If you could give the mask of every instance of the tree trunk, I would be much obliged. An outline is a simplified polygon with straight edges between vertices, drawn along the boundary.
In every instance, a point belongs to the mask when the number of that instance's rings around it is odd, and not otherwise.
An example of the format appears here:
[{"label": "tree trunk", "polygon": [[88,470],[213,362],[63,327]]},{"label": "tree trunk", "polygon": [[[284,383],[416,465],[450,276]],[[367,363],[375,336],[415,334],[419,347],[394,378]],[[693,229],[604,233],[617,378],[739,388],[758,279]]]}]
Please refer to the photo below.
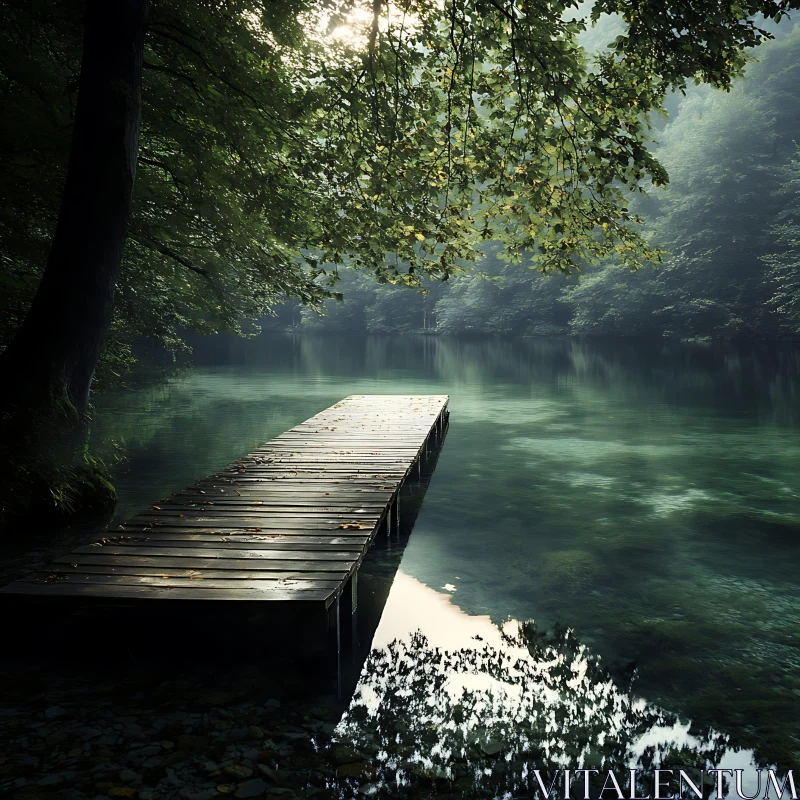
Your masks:
[{"label": "tree trunk", "polygon": [[45,272],[27,317],[8,349],[0,357],[0,380],[6,388],[2,401],[4,408],[27,414],[67,403],[80,414],[87,409],[91,384],[101,347],[111,322],[114,296],[126,234],[136,167],[141,113],[141,86],[144,36],[149,0],[87,0],[83,52],[73,137],[63,200]]}]

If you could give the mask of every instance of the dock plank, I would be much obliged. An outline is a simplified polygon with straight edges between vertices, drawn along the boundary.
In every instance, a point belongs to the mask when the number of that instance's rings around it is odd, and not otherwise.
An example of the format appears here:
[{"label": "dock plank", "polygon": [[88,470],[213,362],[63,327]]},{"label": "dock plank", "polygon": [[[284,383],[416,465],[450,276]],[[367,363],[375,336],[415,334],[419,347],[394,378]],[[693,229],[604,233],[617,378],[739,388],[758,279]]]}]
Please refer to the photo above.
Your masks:
[{"label": "dock plank", "polygon": [[160,599],[331,603],[340,595],[382,527],[390,523],[390,511],[402,485],[444,430],[449,416],[447,396],[352,395],[294,427],[217,472],[161,500],[106,533],[102,541],[79,547],[57,558],[45,569],[0,589],[0,594],[132,600]]}]

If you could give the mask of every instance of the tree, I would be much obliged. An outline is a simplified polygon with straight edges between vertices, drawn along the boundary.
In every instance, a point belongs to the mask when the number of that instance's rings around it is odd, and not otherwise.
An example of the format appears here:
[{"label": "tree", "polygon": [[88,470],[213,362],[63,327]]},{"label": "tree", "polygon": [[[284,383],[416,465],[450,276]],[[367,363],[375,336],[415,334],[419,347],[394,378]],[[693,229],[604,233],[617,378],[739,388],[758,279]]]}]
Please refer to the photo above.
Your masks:
[{"label": "tree", "polygon": [[[210,4],[170,0],[155,2],[142,58],[145,0],[129,0],[113,13],[93,0],[86,6],[84,48],[66,189],[46,267],[27,315],[23,297],[14,310],[22,322],[0,364],[6,385],[19,373],[18,390],[5,397],[6,432],[37,409],[49,417],[53,405],[83,413],[116,292],[125,316],[116,323],[170,338],[180,325],[234,329],[285,294],[313,304],[330,292],[316,280],[332,263],[370,270],[382,280],[417,285],[424,274],[447,278],[481,238],[502,241],[512,262],[533,249],[543,270],[569,270],[573,263],[614,254],[627,265],[658,256],[637,232],[625,192],[665,183],[668,175],[648,149],[649,112],[661,106],[667,93],[697,79],[726,89],[745,64],[744,49],[770,36],[752,20],[755,14],[778,20],[793,0],[754,0],[734,6],[609,0],[595,4],[591,19],[618,12],[627,28],[609,51],[589,57],[576,38],[590,23],[570,0],[549,0],[535,5],[499,0],[453,0],[449,2],[302,4],[233,0]],[[32,72],[4,58],[1,87],[23,129],[26,104],[47,118],[50,107],[69,108],[41,87],[51,78],[68,87],[78,50],[74,25],[54,3],[55,13],[12,0],[0,12],[10,46]],[[17,262],[12,253],[41,254],[53,212],[45,199],[27,196],[33,208],[6,225],[17,234],[3,260],[29,291],[40,268]],[[139,75],[143,63],[145,83],[139,178],[132,217],[126,218],[137,152]],[[117,277],[125,234],[131,239],[121,282]],[[44,169],[64,149],[56,146],[33,171]],[[5,172],[26,171],[14,152]]]},{"label": "tree", "polygon": [[768,268],[770,277],[775,281],[776,289],[772,298],[772,304],[779,314],[795,331],[800,330],[800,155],[795,155],[790,161],[776,172],[780,182],[779,195],[786,205],[771,229],[774,239],[775,250],[762,256],[762,260]]},{"label": "tree", "polygon": [[82,411],[87,407],[92,376],[111,320],[113,301],[125,240],[137,161],[141,112],[141,83],[144,35],[149,0],[127,0],[110,6],[97,0],[88,0],[86,7],[83,54],[69,165],[60,211],[46,267],[29,311],[1,362],[6,375],[13,378],[6,390],[16,401],[37,406],[49,401],[52,395]]},{"label": "tree", "polygon": [[[682,102],[673,120],[662,131],[656,154],[670,173],[670,186],[647,201],[646,215],[653,242],[671,254],[658,269],[634,273],[613,263],[586,276],[570,295],[574,311],[573,330],[586,335],[667,335],[687,337],[776,338],[797,335],[791,314],[776,314],[776,304],[785,305],[793,290],[785,283],[781,301],[776,298],[776,275],[764,268],[761,258],[775,247],[773,224],[791,219],[791,159],[798,122],[800,30],[796,25],[779,41],[770,42],[759,51],[759,63],[748,69],[748,77],[724,95],[699,86]],[[786,258],[792,251],[790,239],[780,242]]]}]

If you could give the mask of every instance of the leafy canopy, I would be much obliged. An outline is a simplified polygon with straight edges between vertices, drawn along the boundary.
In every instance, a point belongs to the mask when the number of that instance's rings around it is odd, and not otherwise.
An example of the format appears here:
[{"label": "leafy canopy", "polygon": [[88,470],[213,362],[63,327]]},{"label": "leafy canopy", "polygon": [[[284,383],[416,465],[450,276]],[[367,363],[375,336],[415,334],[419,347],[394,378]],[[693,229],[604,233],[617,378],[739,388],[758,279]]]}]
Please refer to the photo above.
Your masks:
[{"label": "leafy canopy", "polygon": [[[262,2],[258,0],[153,0],[146,49],[140,160],[111,350],[140,333],[177,347],[181,328],[240,331],[287,295],[315,305],[330,291],[320,273],[336,278],[336,264],[371,270],[381,280],[418,285],[423,275],[446,278],[472,258],[479,239],[499,240],[511,262],[535,251],[535,265],[547,271],[614,254],[627,266],[658,257],[636,230],[628,193],[667,182],[667,173],[650,152],[649,112],[660,109],[668,92],[697,80],[726,88],[746,63],[743,51],[769,35],[753,21],[757,14],[774,20],[793,6],[791,0],[737,3],[658,1],[597,2],[591,12],[569,0],[528,3],[493,0],[314,3]],[[41,273],[63,183],[81,50],[80,3],[10,0],[0,8],[0,131],[5,145],[0,157],[0,251],[4,313],[0,337],[8,339],[24,314]],[[577,37],[603,13],[620,14],[624,33],[598,54],[588,54]]]}]

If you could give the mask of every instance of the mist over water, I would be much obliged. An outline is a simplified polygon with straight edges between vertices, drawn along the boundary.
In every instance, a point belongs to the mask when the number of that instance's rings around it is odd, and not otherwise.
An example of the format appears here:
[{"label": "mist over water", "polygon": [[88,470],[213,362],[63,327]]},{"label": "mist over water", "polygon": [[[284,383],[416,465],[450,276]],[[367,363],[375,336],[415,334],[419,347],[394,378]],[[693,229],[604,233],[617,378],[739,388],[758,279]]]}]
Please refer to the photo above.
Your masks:
[{"label": "mist over water", "polygon": [[[394,640],[429,665],[432,651],[463,647],[458,628],[500,650],[512,647],[518,620],[551,637],[537,648],[578,648],[623,693],[669,717],[619,735],[632,752],[649,739],[662,741],[705,742],[694,751],[723,746],[745,761],[791,767],[799,750],[800,636],[792,623],[800,614],[800,438],[799,431],[800,349],[792,346],[736,347],[669,343],[587,343],[561,339],[471,341],[429,337],[275,336],[245,341],[211,340],[198,345],[195,367],[166,386],[104,396],[98,403],[94,442],[124,438],[128,459],[116,475],[119,519],[225,464],[349,394],[450,394],[451,426],[392,591],[352,706],[372,704],[397,653],[388,649]],[[469,690],[486,691],[480,668],[470,662]],[[352,735],[377,735],[368,712]],[[530,719],[534,707],[517,699],[514,719]],[[424,645],[414,638],[414,620],[427,620]]]}]

